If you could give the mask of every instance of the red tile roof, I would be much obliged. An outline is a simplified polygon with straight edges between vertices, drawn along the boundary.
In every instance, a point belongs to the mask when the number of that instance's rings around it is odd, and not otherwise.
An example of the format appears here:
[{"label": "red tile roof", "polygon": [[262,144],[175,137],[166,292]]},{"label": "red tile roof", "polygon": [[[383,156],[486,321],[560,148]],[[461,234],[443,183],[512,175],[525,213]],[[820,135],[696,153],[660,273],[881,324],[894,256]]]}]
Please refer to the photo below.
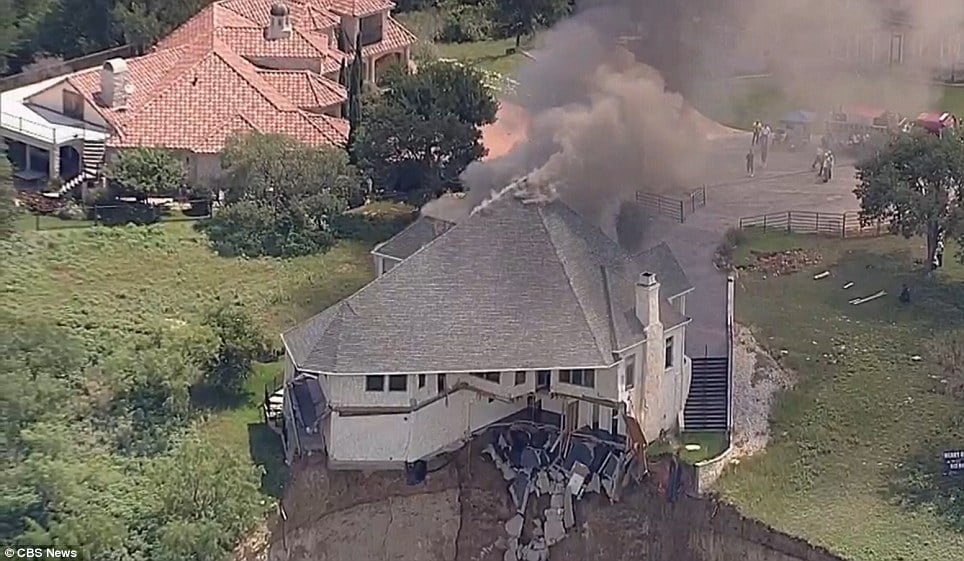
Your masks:
[{"label": "red tile roof", "polygon": [[414,44],[417,40],[416,36],[409,31],[393,18],[389,17],[387,20],[387,24],[383,29],[383,39],[378,43],[366,46],[362,48],[362,56],[366,59],[370,57],[376,57],[392,51],[395,51]]},{"label": "red tile roof", "polygon": [[322,0],[322,3],[327,4],[327,8],[331,11],[340,14],[357,17],[369,15],[386,10],[389,10],[395,7],[395,3],[387,0]]},{"label": "red tile roof", "polygon": [[[227,137],[234,132],[253,131],[290,134],[312,145],[343,144],[347,138],[347,121],[311,111],[337,105],[348,96],[344,88],[321,75],[336,73],[348,55],[334,48],[331,40],[342,15],[366,15],[390,9],[395,5],[387,0],[288,0],[292,33],[286,38],[271,41],[264,38],[271,5],[279,0],[215,0],[157,44],[152,54],[128,60],[128,83],[131,88],[124,108],[99,108],[100,69],[82,71],[67,77],[68,82],[95,105],[115,131],[109,142],[113,147],[154,146],[212,154],[221,150]],[[367,59],[405,48],[417,39],[392,18],[388,19],[382,42],[364,47],[363,56]]]},{"label": "red tile roof", "polygon": [[[174,65],[168,60],[173,49],[128,61],[128,77],[134,86],[125,109],[98,108],[117,132],[108,143],[116,147],[151,146],[188,150],[200,153],[217,153],[223,148],[225,139],[232,133],[250,130],[291,135],[311,145],[343,144],[347,137],[339,118],[309,114],[263,78],[257,69],[221,42],[216,42],[209,50],[194,46],[175,49],[181,53]],[[83,95],[95,103],[100,89],[99,68],[69,76],[68,81]],[[150,84],[142,90],[137,84]]]},{"label": "red tile roof", "polygon": [[327,108],[341,103],[347,99],[347,90],[338,83],[308,71],[288,71],[258,70],[261,77],[280,93],[302,109]]}]

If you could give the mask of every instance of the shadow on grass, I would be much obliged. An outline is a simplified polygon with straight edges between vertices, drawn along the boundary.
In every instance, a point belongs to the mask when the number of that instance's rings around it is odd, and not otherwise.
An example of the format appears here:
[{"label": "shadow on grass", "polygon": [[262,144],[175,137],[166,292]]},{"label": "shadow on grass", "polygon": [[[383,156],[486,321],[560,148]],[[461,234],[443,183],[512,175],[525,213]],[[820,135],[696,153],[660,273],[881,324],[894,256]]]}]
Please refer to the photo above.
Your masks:
[{"label": "shadow on grass", "polygon": [[281,438],[264,423],[251,423],[247,425],[250,456],[254,464],[262,467],[264,471],[261,480],[261,492],[280,500],[284,489],[289,479],[290,473],[288,467],[284,461],[284,452]]},{"label": "shadow on grass", "polygon": [[[943,474],[943,461],[941,455],[944,450],[962,449],[962,440],[953,441],[953,435],[943,434],[938,438],[924,438],[915,450],[897,465],[890,479],[891,483],[886,490],[886,498],[893,503],[910,511],[922,509],[931,511],[938,516],[951,528],[959,532],[964,532],[964,474],[949,476]],[[961,427],[964,422],[964,417],[957,418],[952,426]]]},{"label": "shadow on grass", "polygon": [[251,391],[232,392],[206,384],[200,384],[193,386],[190,390],[191,405],[198,409],[216,412],[221,411],[236,409],[260,400],[260,396],[256,396]]}]

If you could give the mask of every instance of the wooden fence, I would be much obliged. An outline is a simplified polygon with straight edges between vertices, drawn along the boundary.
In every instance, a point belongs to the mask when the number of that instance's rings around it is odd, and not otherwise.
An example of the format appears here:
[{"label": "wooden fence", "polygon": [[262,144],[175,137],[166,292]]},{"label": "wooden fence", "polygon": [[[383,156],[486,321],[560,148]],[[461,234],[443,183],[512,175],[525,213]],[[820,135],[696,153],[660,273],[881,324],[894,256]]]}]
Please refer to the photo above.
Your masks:
[{"label": "wooden fence", "polygon": [[706,205],[706,187],[704,186],[691,192],[683,198],[677,198],[669,196],[637,191],[636,196],[636,202],[648,210],[657,214],[670,217],[682,223],[686,221],[687,217]]},{"label": "wooden fence", "polygon": [[811,234],[844,238],[863,237],[876,237],[890,234],[887,224],[877,221],[872,224],[862,225],[857,212],[834,213],[807,211],[786,211],[741,218],[739,222],[740,229],[756,229],[778,231],[800,234]]}]

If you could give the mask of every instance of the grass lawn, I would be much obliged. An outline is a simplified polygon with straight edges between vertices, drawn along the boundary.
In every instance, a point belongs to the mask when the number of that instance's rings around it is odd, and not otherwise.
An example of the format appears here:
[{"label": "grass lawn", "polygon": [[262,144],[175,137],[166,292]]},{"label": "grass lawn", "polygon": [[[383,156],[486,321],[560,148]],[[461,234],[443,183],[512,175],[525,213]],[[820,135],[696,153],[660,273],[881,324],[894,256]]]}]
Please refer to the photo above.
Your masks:
[{"label": "grass lawn", "polygon": [[[160,322],[195,322],[216,301],[238,301],[263,322],[270,337],[355,291],[373,277],[368,244],[344,241],[324,255],[290,259],[229,259],[217,257],[207,247],[206,240],[192,229],[193,222],[168,222],[146,227],[90,227],[33,231],[34,219],[28,216],[22,222],[30,225],[10,250],[0,254],[0,293],[5,310],[20,318],[50,318],[85,340],[90,349],[99,349],[127,333],[139,332]],[[246,399],[210,415],[205,424],[214,439],[232,443],[251,456],[253,462],[266,468],[263,491],[276,497],[284,478],[279,439],[261,423],[259,408],[265,386],[281,375],[280,364],[257,365],[256,373],[248,382]]]},{"label": "grass lawn", "polygon": [[[527,58],[521,53],[507,54],[507,50],[515,47],[515,39],[504,39],[465,43],[437,43],[436,48],[440,58],[458,59],[464,63],[485,70],[498,73],[505,76],[511,75]],[[523,43],[522,49],[532,48],[531,44]]]},{"label": "grass lawn", "polygon": [[[735,252],[736,263],[750,258],[749,249],[772,251],[799,247],[817,250],[824,258],[820,265],[793,275],[766,278],[744,272],[739,279],[737,310],[738,320],[751,326],[759,342],[797,375],[797,387],[779,397],[772,415],[773,440],[765,453],[728,468],[720,482],[722,494],[748,514],[857,560],[945,560],[964,550],[964,490],[959,481],[956,487],[940,475],[940,451],[964,446],[964,403],[941,392],[941,368],[930,358],[929,343],[937,333],[964,332],[964,267],[950,262],[932,279],[926,279],[913,262],[924,252],[920,241],[892,237],[868,240],[835,240],[772,233],[754,236]],[[848,305],[850,299],[884,289],[888,296],[859,306]],[[912,304],[901,306],[896,297],[904,281],[912,288]],[[813,273],[830,270],[832,277],[814,282]],[[856,283],[849,291],[841,288],[846,282]]]}]

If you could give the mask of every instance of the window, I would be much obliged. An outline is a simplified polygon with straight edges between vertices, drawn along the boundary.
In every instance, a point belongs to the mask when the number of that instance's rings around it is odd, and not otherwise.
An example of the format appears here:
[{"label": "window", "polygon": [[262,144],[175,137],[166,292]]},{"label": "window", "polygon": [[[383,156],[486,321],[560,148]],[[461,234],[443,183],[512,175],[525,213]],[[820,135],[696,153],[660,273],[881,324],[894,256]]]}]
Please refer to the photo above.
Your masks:
[{"label": "window", "polygon": [[625,381],[624,382],[626,390],[634,387],[635,379],[634,381],[635,371],[635,356],[631,356],[626,359]]},{"label": "window", "polygon": [[592,415],[591,426],[593,430],[599,429],[600,413],[600,406],[597,404],[592,404]]},{"label": "window", "polygon": [[667,337],[665,344],[665,368],[669,368],[673,367],[675,363],[674,356],[674,337]]},{"label": "window", "polygon": [[437,374],[437,393],[443,393],[446,389],[446,374]]},{"label": "window", "polygon": [[474,376],[496,384],[500,383],[501,377],[501,372],[483,372],[481,373],[473,373],[472,375]]},{"label": "window", "polygon": [[419,374],[418,377],[418,388],[424,388],[426,384],[426,380],[427,376],[424,374]]},{"label": "window", "polygon": [[82,96],[74,92],[64,90],[62,98],[63,104],[63,114],[69,117],[83,120],[84,116],[84,101]]},{"label": "window", "polygon": [[376,375],[367,375],[365,382],[365,387],[366,391],[383,391],[385,382],[384,376]]},{"label": "window", "polygon": [[377,14],[361,18],[360,25],[360,39],[362,46],[367,46],[382,41],[383,35],[382,18],[382,14]]},{"label": "window", "polygon": [[407,375],[389,375],[389,391],[403,392],[407,390]]},{"label": "window", "polygon": [[560,382],[590,388],[594,387],[594,370],[590,369],[576,369],[572,370],[560,370],[559,373]]},{"label": "window", "polygon": [[537,383],[536,390],[548,390],[550,386],[551,376],[551,370],[538,370],[537,373]]},{"label": "window", "polygon": [[525,384],[527,379],[527,375],[526,371],[516,371],[514,381],[515,385],[521,385]]}]

